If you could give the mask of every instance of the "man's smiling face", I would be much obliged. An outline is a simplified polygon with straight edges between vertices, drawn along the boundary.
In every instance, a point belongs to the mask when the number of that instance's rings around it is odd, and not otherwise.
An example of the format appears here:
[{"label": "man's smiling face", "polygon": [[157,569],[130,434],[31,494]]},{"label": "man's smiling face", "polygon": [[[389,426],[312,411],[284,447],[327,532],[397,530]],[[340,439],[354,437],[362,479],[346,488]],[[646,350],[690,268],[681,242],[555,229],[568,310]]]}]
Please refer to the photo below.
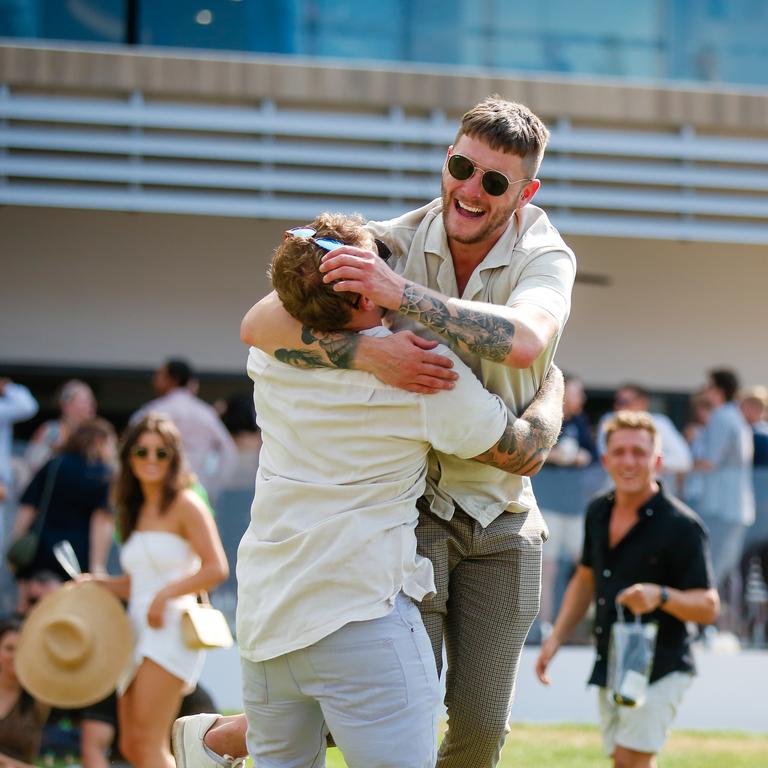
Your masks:
[{"label": "man's smiling face", "polygon": [[516,155],[493,149],[480,139],[463,134],[452,148],[452,153],[465,156],[483,169],[491,169],[501,172],[511,181],[516,181],[500,196],[489,195],[482,186],[482,172],[480,168],[466,180],[457,180],[448,172],[447,165],[443,168],[441,191],[444,224],[449,240],[464,244],[476,244],[487,243],[489,249],[505,230],[515,210],[530,201],[538,188],[538,182],[525,180],[526,171],[523,159]]}]

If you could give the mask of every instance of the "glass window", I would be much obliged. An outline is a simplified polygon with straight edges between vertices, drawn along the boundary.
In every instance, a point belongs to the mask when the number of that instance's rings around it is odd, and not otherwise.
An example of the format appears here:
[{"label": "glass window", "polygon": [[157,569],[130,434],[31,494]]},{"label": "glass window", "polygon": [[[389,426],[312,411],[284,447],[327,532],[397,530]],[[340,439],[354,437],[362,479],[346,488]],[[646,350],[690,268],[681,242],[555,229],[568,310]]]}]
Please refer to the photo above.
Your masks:
[{"label": "glass window", "polygon": [[56,40],[73,40],[98,42],[122,43],[127,41],[126,26],[128,0],[0,0],[0,36],[23,38],[40,38]]}]

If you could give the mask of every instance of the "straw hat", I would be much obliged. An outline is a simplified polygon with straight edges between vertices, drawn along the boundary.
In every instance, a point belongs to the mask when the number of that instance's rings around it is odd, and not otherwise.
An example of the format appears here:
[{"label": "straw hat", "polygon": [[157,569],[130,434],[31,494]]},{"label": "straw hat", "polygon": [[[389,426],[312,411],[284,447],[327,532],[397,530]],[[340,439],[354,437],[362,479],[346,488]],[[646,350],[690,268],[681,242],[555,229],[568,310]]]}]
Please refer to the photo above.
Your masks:
[{"label": "straw hat", "polygon": [[64,708],[76,708],[90,705],[107,697],[115,688],[117,679],[130,662],[133,644],[132,628],[120,601],[104,587],[92,582],[70,583],[44,597],[35,607],[26,620],[20,635],[15,660],[17,676],[23,687],[35,698],[48,705]]}]

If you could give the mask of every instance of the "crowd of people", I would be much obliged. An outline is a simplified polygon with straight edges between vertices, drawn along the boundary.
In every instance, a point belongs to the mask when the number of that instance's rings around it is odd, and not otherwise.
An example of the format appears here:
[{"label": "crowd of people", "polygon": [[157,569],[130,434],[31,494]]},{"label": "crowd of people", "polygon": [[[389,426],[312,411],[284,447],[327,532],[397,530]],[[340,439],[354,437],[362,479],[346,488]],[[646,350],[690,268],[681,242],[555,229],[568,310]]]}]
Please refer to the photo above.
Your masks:
[{"label": "crowd of people", "polygon": [[[260,765],[322,767],[327,739],[335,740],[352,768],[495,768],[506,738],[523,645],[542,603],[542,646],[536,670],[543,683],[556,652],[592,605],[597,656],[591,682],[598,687],[603,741],[615,768],[652,768],[693,671],[687,624],[709,625],[719,617],[719,586],[727,598],[722,624],[738,627],[741,593],[738,565],[755,512],[752,462],[764,453],[765,399],[759,388],[738,397],[739,380],[728,370],[713,370],[695,401],[695,421],[681,434],[640,385],[626,384],[617,390],[615,408],[594,431],[584,416],[584,385],[552,362],[569,314],[576,257],[540,208],[532,204],[549,131],[527,107],[492,96],[466,112],[445,161],[440,199],[390,222],[365,222],[353,216],[321,214],[309,225],[288,229],[271,262],[274,291],[247,311],[241,329],[262,430],[258,440],[240,400],[225,417],[235,441],[213,408],[198,398],[195,375],[185,360],[168,360],[154,375],[157,398],[135,413],[118,446],[112,427],[96,417],[96,400],[86,384],[72,381],[61,390],[61,418],[39,428],[24,459],[29,475],[12,528],[4,519],[4,545],[36,533],[34,556],[16,565],[17,613],[42,610],[41,595],[67,579],[108,589],[126,602],[135,640],[131,661],[116,679],[117,699],[81,711],[83,740],[104,709],[115,708],[121,754],[137,767],[209,768],[238,765],[249,752]],[[177,717],[184,695],[197,684],[203,656],[182,643],[179,623],[198,593],[225,580],[229,568],[212,512],[229,476],[252,473],[256,480],[251,519],[238,551],[237,635],[242,662],[244,715],[222,718],[213,712]],[[623,608],[660,628],[644,702],[630,711],[607,686],[608,639]],[[27,694],[12,671],[18,624],[11,624],[0,641],[0,762],[19,768],[28,763],[39,736],[20,746],[3,739],[4,718],[27,718],[44,740],[45,707]],[[38,405],[24,387],[2,380],[0,398],[0,493],[14,491],[7,469],[12,423],[33,417]],[[102,768],[111,728],[81,748],[85,768]],[[439,684],[445,651],[448,729],[438,744]],[[613,484],[584,510],[583,501],[603,482],[590,470],[599,460]],[[55,546],[66,538],[86,574],[65,565]],[[107,555],[114,537],[119,541],[122,573],[107,573]],[[553,482],[536,499],[531,478],[543,468]],[[563,562],[575,569],[560,601],[556,585]]]}]

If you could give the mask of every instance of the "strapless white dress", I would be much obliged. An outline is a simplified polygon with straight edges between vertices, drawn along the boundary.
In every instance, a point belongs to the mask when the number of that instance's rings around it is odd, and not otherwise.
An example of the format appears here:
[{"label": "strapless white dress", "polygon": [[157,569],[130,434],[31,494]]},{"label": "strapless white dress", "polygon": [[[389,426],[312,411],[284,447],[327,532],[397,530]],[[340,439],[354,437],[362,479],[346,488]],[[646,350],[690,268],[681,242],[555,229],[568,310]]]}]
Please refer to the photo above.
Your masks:
[{"label": "strapless white dress", "polygon": [[150,659],[185,682],[185,693],[194,689],[202,670],[205,652],[188,649],[182,640],[181,619],[183,611],[197,600],[195,595],[186,595],[168,600],[162,628],[153,628],[148,625],[147,613],[156,594],[169,583],[185,578],[198,570],[200,561],[187,540],[175,533],[159,531],[134,531],[121,549],[120,560],[123,570],[131,576],[131,588],[128,611],[135,635],[135,644],[132,662],[118,682],[117,691],[120,696],[127,690],[143,660]]}]

